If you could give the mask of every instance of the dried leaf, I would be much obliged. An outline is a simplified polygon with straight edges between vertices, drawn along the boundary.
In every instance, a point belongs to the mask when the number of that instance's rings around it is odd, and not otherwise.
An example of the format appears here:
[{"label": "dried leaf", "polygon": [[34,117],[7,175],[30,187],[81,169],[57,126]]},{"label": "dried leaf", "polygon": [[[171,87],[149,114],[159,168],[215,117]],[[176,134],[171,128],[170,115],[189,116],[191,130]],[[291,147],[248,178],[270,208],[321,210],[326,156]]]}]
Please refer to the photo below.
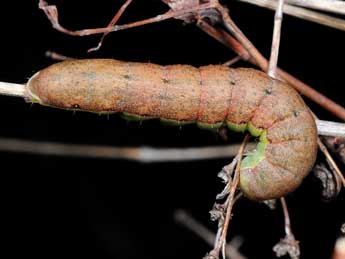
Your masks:
[{"label": "dried leaf", "polygon": [[224,220],[225,214],[225,210],[223,205],[215,203],[212,209],[209,213],[210,213],[210,216],[212,221],[216,221],[219,220],[220,222]]},{"label": "dried leaf", "polygon": [[294,237],[290,235],[289,236],[285,236],[285,238],[281,239],[280,242],[273,247],[273,251],[275,252],[277,257],[282,257],[280,256],[288,255],[293,259],[299,259],[300,257],[300,250],[298,241],[296,241]]}]

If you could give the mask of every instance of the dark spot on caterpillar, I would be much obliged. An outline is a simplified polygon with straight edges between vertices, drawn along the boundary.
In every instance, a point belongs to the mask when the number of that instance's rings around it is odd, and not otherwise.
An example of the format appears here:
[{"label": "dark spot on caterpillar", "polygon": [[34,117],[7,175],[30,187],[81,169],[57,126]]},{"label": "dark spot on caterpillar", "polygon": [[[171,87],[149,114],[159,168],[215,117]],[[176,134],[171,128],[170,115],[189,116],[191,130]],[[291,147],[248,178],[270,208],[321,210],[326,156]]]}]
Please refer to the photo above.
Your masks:
[{"label": "dark spot on caterpillar", "polygon": [[268,88],[266,90],[265,88],[265,93],[266,95],[270,95],[272,93],[272,89]]},{"label": "dark spot on caterpillar", "polygon": [[170,82],[168,79],[164,78],[163,77],[163,81],[162,79],[163,83],[165,83],[166,84]]},{"label": "dark spot on caterpillar", "polygon": [[77,104],[73,104],[71,107],[75,109],[79,109],[81,107]]},{"label": "dark spot on caterpillar", "polygon": [[294,116],[296,117],[300,114],[299,113],[298,111],[293,111]]},{"label": "dark spot on caterpillar", "polygon": [[237,83],[233,80],[231,80],[230,83],[231,85],[235,85]]},{"label": "dark spot on caterpillar", "polygon": [[131,78],[131,76],[129,75],[123,75],[124,79],[130,80]]}]

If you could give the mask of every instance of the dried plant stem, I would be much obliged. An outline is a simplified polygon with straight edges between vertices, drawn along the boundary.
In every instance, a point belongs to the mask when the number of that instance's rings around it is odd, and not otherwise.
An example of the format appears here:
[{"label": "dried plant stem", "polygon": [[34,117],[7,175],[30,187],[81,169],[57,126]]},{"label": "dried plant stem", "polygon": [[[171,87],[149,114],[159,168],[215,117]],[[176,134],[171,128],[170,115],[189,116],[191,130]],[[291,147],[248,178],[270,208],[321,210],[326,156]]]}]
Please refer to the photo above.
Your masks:
[{"label": "dried plant stem", "polygon": [[209,254],[210,256],[214,256],[218,259],[220,252],[223,248],[223,247],[226,243],[226,238],[232,213],[232,209],[234,204],[235,192],[237,188],[239,182],[240,176],[240,172],[241,160],[243,155],[244,149],[249,139],[249,135],[247,134],[244,139],[239,149],[238,154],[239,158],[236,167],[234,176],[231,182],[231,186],[228,198],[226,202],[226,207],[225,218],[223,223],[221,227],[220,235],[217,235],[218,238],[216,239],[214,248]]},{"label": "dried plant stem", "polygon": [[237,54],[239,56],[245,61],[249,61],[254,64],[257,65],[254,60],[250,55],[237,40],[222,29],[217,27],[217,28],[213,27],[203,20],[199,19],[197,22],[197,26],[209,35],[230,49],[234,50]]},{"label": "dried plant stem", "polygon": [[[183,210],[177,210],[174,215],[175,220],[187,228],[207,242],[210,246],[213,246],[216,235],[213,233],[203,225],[196,220],[189,214]],[[233,246],[231,241],[230,243],[226,244],[225,251],[227,257],[233,259],[245,259],[246,257],[242,255],[234,245]]]},{"label": "dried plant stem", "polygon": [[291,228],[290,218],[286,202],[284,197],[283,196],[280,200],[282,205],[284,216],[285,234],[285,238],[281,239],[279,243],[275,245],[273,249],[276,253],[277,257],[280,257],[287,254],[293,259],[299,259],[300,255],[300,250],[298,240],[297,242],[295,238]]},{"label": "dried plant stem", "polygon": [[[132,1],[133,0],[126,0],[126,1],[117,12],[113,18],[110,22],[107,27],[110,28],[115,25]],[[104,39],[108,33],[104,33],[101,38],[97,46],[88,50],[88,52],[95,51],[99,50],[99,49],[102,45]]]},{"label": "dried plant stem", "polygon": [[341,137],[345,137],[345,123],[343,123],[327,121],[316,119],[316,122],[319,136],[320,135],[328,136]]},{"label": "dried plant stem", "polygon": [[[327,26],[337,29],[341,30],[345,30],[345,20],[338,18],[337,18],[324,14],[314,11],[308,10],[304,8],[290,5],[286,4],[283,9],[283,12],[289,15],[306,20]],[[277,6],[277,1],[271,0],[237,0],[239,1],[248,3],[273,10],[275,10]]]},{"label": "dried plant stem", "polygon": [[284,197],[280,198],[280,200],[282,205],[284,216],[285,233],[288,237],[289,236],[293,233],[292,232],[290,218],[286,202]]},{"label": "dried plant stem", "polygon": [[331,156],[326,147],[318,137],[318,145],[320,149],[324,154],[325,155],[327,160],[331,166],[332,170],[340,179],[344,188],[345,188],[345,179],[337,165]]},{"label": "dried plant stem", "polygon": [[[180,148],[164,148],[142,147],[118,147],[95,145],[72,144],[25,140],[6,138],[0,138],[0,151],[5,152],[11,152],[38,155],[44,155],[65,156],[104,159],[122,159],[136,161],[146,163],[184,161],[193,161],[209,159],[216,159],[227,158],[235,156],[238,152],[240,145],[236,144],[224,146]],[[249,143],[247,146],[248,151],[254,149],[256,145],[255,143]]]},{"label": "dried plant stem", "polygon": [[344,1],[336,0],[286,0],[286,2],[293,5],[300,6],[313,9],[340,14],[345,14],[345,3]]},{"label": "dried plant stem", "polygon": [[269,76],[273,77],[271,78],[276,78],[277,74],[276,74],[278,58],[279,53],[280,39],[281,31],[281,27],[283,16],[282,12],[284,4],[284,0],[279,0],[275,14],[274,23],[273,38],[272,40],[271,53],[268,70],[267,72]]},{"label": "dried plant stem", "polygon": [[0,82],[0,95],[5,95],[9,96],[20,97],[24,98],[25,94],[25,85],[12,83]]},{"label": "dried plant stem", "polygon": [[231,66],[242,59],[241,56],[237,55],[239,56],[237,56],[230,60],[222,64],[225,66],[231,67],[229,66]]},{"label": "dried plant stem", "polygon": [[63,55],[53,51],[46,51],[45,54],[46,57],[51,59],[54,60],[58,61],[73,60],[74,58]]},{"label": "dried plant stem", "polygon": [[66,28],[60,25],[58,18],[58,13],[57,9],[55,5],[49,5],[45,0],[40,0],[39,4],[39,8],[43,10],[50,21],[53,27],[57,30],[63,33],[73,36],[86,36],[96,34],[101,34],[132,28],[158,22],[177,17],[182,16],[189,13],[197,13],[198,11],[212,8],[215,5],[212,3],[208,3],[202,4],[181,10],[169,11],[164,14],[158,15],[158,16],[139,21],[122,25],[116,25],[107,27],[90,29],[86,29],[73,31]]}]

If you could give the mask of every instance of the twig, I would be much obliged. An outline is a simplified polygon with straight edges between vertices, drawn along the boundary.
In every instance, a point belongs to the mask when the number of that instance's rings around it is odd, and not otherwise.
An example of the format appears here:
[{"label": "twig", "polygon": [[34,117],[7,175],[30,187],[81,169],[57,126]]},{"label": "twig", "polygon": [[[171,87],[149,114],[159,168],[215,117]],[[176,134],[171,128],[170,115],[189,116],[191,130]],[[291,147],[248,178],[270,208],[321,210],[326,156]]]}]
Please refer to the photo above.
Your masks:
[{"label": "twig", "polygon": [[49,5],[45,0],[40,0],[39,4],[39,8],[43,10],[50,21],[53,27],[57,30],[63,33],[73,36],[86,36],[96,34],[101,34],[132,28],[149,24],[154,23],[173,18],[182,16],[191,13],[196,13],[201,10],[211,9],[214,5],[213,3],[207,3],[180,10],[172,11],[171,10],[163,14],[150,18],[143,20],[122,25],[117,25],[106,27],[78,30],[73,31],[66,28],[60,25],[58,17],[58,11],[55,5]]},{"label": "twig", "polygon": [[300,251],[298,242],[295,238],[292,231],[291,226],[289,214],[286,202],[284,197],[283,196],[280,200],[282,205],[284,216],[285,233],[285,237],[282,239],[280,241],[277,245],[275,245],[273,249],[276,253],[277,257],[280,257],[286,254],[290,254],[288,255],[293,259],[298,259],[300,255]]},{"label": "twig", "polygon": [[12,83],[0,82],[0,95],[5,95],[9,96],[20,97],[24,98],[25,94],[25,85]]},{"label": "twig", "polygon": [[222,64],[225,66],[231,67],[229,66],[231,66],[242,59],[242,57],[238,55],[238,56],[235,57],[224,63]]},{"label": "twig", "polygon": [[339,137],[345,137],[345,123],[343,123],[327,121],[316,119],[316,122],[319,136],[320,135],[330,136]]},{"label": "twig", "polygon": [[289,236],[290,235],[292,235],[292,232],[290,219],[288,210],[286,202],[284,197],[280,198],[280,199],[282,206],[284,215],[285,229],[285,234]]},{"label": "twig", "polygon": [[[30,154],[41,155],[67,156],[74,157],[97,158],[106,159],[122,159],[136,161],[145,163],[162,162],[185,161],[193,161],[209,159],[216,159],[233,157],[237,154],[240,146],[239,144],[224,146],[185,148],[164,148],[142,147],[117,147],[94,145],[74,144],[70,144],[24,140],[13,139],[9,138],[0,138],[0,151],[5,152],[10,152]],[[254,142],[247,145],[247,149],[250,150],[254,149],[256,145]]]},{"label": "twig", "polygon": [[269,62],[268,72],[267,70],[268,75],[272,77],[272,78],[276,78],[277,74],[276,75],[277,66],[279,51],[280,42],[281,26],[283,17],[282,12],[282,11],[284,4],[284,0],[279,0],[276,10],[275,14],[274,23],[273,40],[272,38],[271,54]]},{"label": "twig", "polygon": [[[175,221],[181,224],[194,233],[205,241],[211,246],[213,246],[216,235],[214,234],[208,229],[203,225],[196,220],[189,214],[186,212],[182,210],[177,210],[174,215]],[[245,259],[246,257],[242,255],[234,245],[233,246],[231,241],[230,243],[226,244],[225,250],[226,254],[227,257],[233,259]]]},{"label": "twig", "polygon": [[[345,30],[345,20],[338,18],[337,18],[324,14],[318,12],[305,9],[305,8],[293,6],[286,3],[283,9],[283,12],[289,15],[299,18],[314,22],[319,24],[328,26],[337,29],[341,30]],[[273,0],[237,0],[239,1],[256,5],[262,7],[267,8],[272,10],[276,10],[277,4],[277,2]]]},{"label": "twig", "polygon": [[[278,257],[285,254],[289,254],[291,258],[299,258],[300,251],[299,250],[298,242],[296,242],[295,238],[292,232],[291,227],[290,219],[286,202],[283,196],[280,200],[283,208],[285,227],[285,231],[286,235],[284,239],[283,239],[276,245],[275,245],[273,249],[276,253]],[[282,11],[284,4],[284,0],[279,0],[276,10],[274,22],[274,28],[272,44],[270,61],[269,62],[268,73],[271,77],[276,78],[277,74],[277,65],[279,50],[280,39],[282,19]]]},{"label": "twig", "polygon": [[[117,12],[113,18],[110,22],[107,27],[110,28],[115,25],[122,15],[126,9],[132,1],[133,0],[126,0],[126,1]],[[97,46],[88,50],[88,52],[97,51],[102,45],[104,39],[108,33],[104,33],[101,38]]]},{"label": "twig", "polygon": [[324,154],[326,157],[326,158],[329,163],[331,168],[338,177],[340,178],[343,185],[345,188],[345,179],[337,165],[329,153],[326,147],[319,138],[318,138],[317,142],[320,149]]},{"label": "twig", "polygon": [[239,158],[236,167],[234,176],[232,181],[231,182],[231,187],[228,198],[225,204],[226,204],[225,218],[220,227],[221,231],[220,230],[220,235],[217,235],[218,238],[216,239],[214,249],[204,258],[219,258],[220,251],[224,248],[224,246],[226,243],[226,238],[232,213],[232,208],[233,208],[235,192],[237,188],[239,182],[240,174],[240,167],[244,149],[249,139],[249,135],[247,134],[244,139],[243,142],[240,147],[238,153]]},{"label": "twig", "polygon": [[287,3],[292,4],[297,6],[301,6],[313,9],[321,10],[322,11],[331,12],[339,14],[345,14],[345,3],[344,1],[336,0],[286,0]]},{"label": "twig", "polygon": [[254,58],[253,60],[247,50],[245,50],[241,44],[234,38],[222,29],[217,27],[217,28],[214,27],[209,24],[202,19],[198,19],[197,22],[197,26],[209,35],[230,49],[234,50],[243,60],[248,61],[255,63]]}]

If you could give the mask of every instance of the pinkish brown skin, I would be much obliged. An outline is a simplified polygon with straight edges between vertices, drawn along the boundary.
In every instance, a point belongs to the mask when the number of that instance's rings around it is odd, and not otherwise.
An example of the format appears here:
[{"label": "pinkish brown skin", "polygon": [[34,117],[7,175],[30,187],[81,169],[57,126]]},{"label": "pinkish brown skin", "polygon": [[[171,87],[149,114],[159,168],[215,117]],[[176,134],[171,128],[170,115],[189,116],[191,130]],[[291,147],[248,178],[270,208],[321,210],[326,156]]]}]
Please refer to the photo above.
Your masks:
[{"label": "pinkish brown skin", "polygon": [[178,123],[195,122],[201,127],[216,128],[227,122],[237,125],[250,123],[256,129],[265,130],[267,143],[263,157],[254,166],[241,169],[240,188],[247,197],[253,200],[264,200],[282,197],[296,189],[311,169],[316,159],[317,147],[317,134],[315,122],[307,107],[297,92],[281,81],[272,79],[262,72],[252,69],[233,69],[218,65],[213,65],[197,68],[186,65],[176,65],[162,66],[154,64],[127,62],[105,59],[94,59],[92,60],[75,60],[61,62],[44,69],[30,79],[27,85],[27,100],[63,109],[75,109],[93,112],[124,112],[138,116],[168,119]]}]

